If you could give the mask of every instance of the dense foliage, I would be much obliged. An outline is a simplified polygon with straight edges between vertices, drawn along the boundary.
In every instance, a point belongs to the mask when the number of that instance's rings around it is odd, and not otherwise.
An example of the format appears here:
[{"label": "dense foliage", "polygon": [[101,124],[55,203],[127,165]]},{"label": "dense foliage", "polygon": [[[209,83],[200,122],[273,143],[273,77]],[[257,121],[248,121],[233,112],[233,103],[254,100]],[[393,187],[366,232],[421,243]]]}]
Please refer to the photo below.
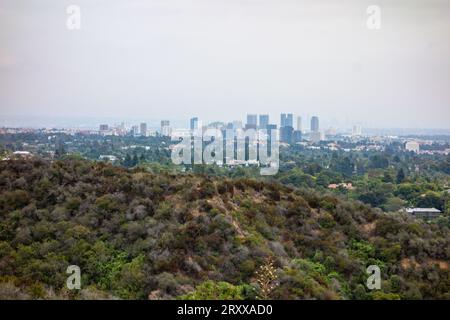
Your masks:
[{"label": "dense foliage", "polygon": [[[295,187],[310,188],[320,192],[327,191],[330,184],[352,183],[354,189],[338,188],[332,192],[348,199],[355,199],[388,212],[396,211],[405,207],[433,207],[450,214],[450,156],[443,154],[418,154],[405,151],[402,143],[395,141],[386,143],[383,150],[369,150],[363,149],[372,145],[371,139],[354,142],[345,140],[336,141],[342,149],[330,150],[327,146],[330,141],[322,141],[319,146],[310,147],[302,145],[282,146],[280,150],[280,170],[276,176],[262,177],[257,167],[226,167],[196,165],[176,166],[171,163],[169,146],[175,142],[166,137],[105,136],[79,133],[72,135],[61,133],[50,134],[42,132],[29,133],[7,134],[0,135],[0,154],[6,155],[18,150],[27,150],[41,158],[54,159],[62,159],[67,154],[74,155],[93,160],[99,160],[102,155],[111,155],[117,158],[114,164],[129,168],[139,166],[156,173],[161,171],[176,172],[184,171],[228,178],[251,178],[263,180],[275,180],[283,184]],[[444,150],[450,147],[449,136],[429,137],[435,143],[421,145],[421,149],[436,150]]]},{"label": "dense foliage", "polygon": [[[267,181],[276,181],[288,186],[314,190],[321,192],[331,191],[335,194],[348,199],[360,201],[388,212],[397,211],[406,207],[427,207],[436,208],[450,215],[450,156],[441,154],[431,155],[400,151],[391,147],[385,151],[353,151],[349,152],[341,150],[335,151],[324,149],[308,149],[302,146],[296,145],[280,148],[280,169],[277,175],[266,177],[260,175],[258,167],[242,167],[232,168],[213,166],[196,166],[186,169],[193,172],[232,178],[242,177],[251,178]],[[351,184],[352,188],[346,188],[341,185]],[[335,190],[329,187],[334,184],[338,186]]]},{"label": "dense foliage", "polygon": [[[274,182],[243,178],[232,179],[196,174],[151,173],[141,168],[128,169],[104,163],[69,158],[63,161],[19,160],[0,162],[0,298],[114,298],[134,299],[209,298],[256,299],[259,291],[256,272],[269,258],[273,258],[278,280],[269,296],[275,299],[450,299],[450,272],[448,268],[450,241],[447,216],[431,223],[409,217],[401,213],[385,213],[360,202],[343,200],[336,195],[300,189]],[[66,290],[66,268],[70,265],[79,265],[82,276],[82,290]],[[367,290],[367,265],[377,265],[381,268],[382,282],[381,290]]]}]

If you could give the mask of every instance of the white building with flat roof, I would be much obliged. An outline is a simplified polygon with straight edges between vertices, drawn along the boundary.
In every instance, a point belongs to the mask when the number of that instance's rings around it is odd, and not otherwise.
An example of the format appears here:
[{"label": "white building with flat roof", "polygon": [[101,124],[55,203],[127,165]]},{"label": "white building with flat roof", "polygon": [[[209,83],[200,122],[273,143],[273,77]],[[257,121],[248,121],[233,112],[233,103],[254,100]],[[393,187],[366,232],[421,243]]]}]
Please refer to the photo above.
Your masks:
[{"label": "white building with flat roof", "polygon": [[406,208],[406,212],[415,217],[425,218],[429,218],[430,219],[435,218],[441,215],[442,212],[439,210],[435,208]]},{"label": "white building with flat roof", "polygon": [[407,141],[405,145],[405,150],[407,151],[411,151],[417,153],[420,151],[420,144],[416,141]]}]

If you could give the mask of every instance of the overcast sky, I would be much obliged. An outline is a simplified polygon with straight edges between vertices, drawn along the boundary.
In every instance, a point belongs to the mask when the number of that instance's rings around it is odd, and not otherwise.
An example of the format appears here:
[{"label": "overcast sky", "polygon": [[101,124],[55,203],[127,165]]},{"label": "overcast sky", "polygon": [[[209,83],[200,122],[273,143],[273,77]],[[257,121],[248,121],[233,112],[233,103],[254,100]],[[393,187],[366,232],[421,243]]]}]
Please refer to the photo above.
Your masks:
[{"label": "overcast sky", "polygon": [[[0,112],[3,122],[18,116],[34,119],[65,119],[88,118],[158,120],[162,118],[183,120],[198,115],[203,121],[244,119],[246,113],[269,113],[273,122],[279,123],[279,113],[288,112],[304,116],[319,115],[325,124],[344,126],[359,122],[368,127],[450,128],[450,0],[326,0],[80,0],[0,0]],[[69,31],[66,26],[66,7],[73,3],[81,8],[81,30]],[[381,30],[369,30],[366,25],[368,5],[378,4],[381,9]]]}]

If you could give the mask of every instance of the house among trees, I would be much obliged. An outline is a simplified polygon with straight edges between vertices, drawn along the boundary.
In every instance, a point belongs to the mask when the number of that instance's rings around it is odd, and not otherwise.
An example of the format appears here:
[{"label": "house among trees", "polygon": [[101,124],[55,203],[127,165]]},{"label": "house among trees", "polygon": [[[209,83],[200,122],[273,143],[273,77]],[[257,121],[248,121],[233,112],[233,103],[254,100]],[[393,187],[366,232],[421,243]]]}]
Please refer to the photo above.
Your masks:
[{"label": "house among trees", "polygon": [[442,212],[439,210],[435,208],[406,208],[406,212],[412,215],[413,216],[421,218],[433,219],[439,217]]},{"label": "house among trees", "polygon": [[21,159],[29,159],[33,158],[33,154],[31,152],[27,151],[16,151],[14,152],[8,156],[2,159],[3,161]]},{"label": "house among trees", "polygon": [[116,156],[112,155],[100,155],[99,158],[99,160],[108,161],[114,162],[118,161],[118,158]]},{"label": "house among trees", "polygon": [[353,190],[354,188],[352,184],[353,183],[339,183],[337,184],[333,183],[328,185],[328,189],[338,189],[340,187],[349,190]]}]

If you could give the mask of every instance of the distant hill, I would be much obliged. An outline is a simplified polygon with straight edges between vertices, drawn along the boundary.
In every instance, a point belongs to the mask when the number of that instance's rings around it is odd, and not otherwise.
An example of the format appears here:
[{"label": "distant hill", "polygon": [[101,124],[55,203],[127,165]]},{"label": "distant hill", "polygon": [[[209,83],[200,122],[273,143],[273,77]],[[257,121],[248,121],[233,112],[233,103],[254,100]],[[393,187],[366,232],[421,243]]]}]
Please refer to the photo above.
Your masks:
[{"label": "distant hill", "polygon": [[[185,174],[151,174],[139,169],[129,170],[102,163],[68,159],[54,162],[17,160],[0,162],[0,298],[74,298],[81,299],[118,298],[129,299],[220,298],[253,299],[262,295],[258,281],[262,268],[272,258],[275,277],[268,299],[450,299],[449,230],[444,224],[423,222],[401,214],[387,214],[357,202],[343,201],[333,196],[250,179],[227,179]],[[66,287],[68,265],[78,265],[82,271],[81,290],[70,291]],[[378,265],[381,270],[381,290],[369,290],[366,286],[368,265]]]}]

